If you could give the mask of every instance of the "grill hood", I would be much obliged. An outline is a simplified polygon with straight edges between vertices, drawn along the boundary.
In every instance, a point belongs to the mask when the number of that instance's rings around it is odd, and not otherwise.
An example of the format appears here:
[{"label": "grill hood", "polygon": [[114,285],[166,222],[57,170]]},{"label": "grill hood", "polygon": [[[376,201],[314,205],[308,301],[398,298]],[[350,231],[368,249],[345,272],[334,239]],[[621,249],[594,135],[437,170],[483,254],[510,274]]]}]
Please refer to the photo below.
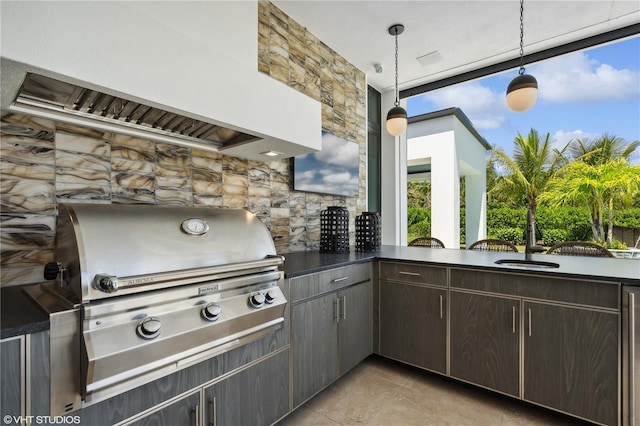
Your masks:
[{"label": "grill hood", "polygon": [[[56,259],[65,269],[61,276],[61,285],[83,302],[166,287],[168,282],[174,285],[179,281],[184,284],[196,281],[207,275],[224,275],[227,270],[237,269],[237,265],[251,265],[258,268],[281,263],[283,258],[276,255],[274,243],[266,226],[252,213],[242,209],[110,204],[60,204],[55,245],[56,249]],[[113,293],[99,290],[97,283],[105,280],[118,284]]]}]

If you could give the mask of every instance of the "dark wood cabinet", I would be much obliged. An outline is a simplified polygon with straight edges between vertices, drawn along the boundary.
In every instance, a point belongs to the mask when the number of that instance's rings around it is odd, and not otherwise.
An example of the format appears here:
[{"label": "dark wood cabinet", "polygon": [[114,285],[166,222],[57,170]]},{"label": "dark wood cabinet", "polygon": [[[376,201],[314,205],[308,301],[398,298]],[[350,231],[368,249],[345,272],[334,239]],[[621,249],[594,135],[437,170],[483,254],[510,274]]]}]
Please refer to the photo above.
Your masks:
[{"label": "dark wood cabinet", "polygon": [[342,375],[349,371],[372,353],[372,334],[373,318],[372,295],[372,283],[368,281],[342,290],[338,293],[341,311],[338,332],[339,341],[338,345],[339,357],[339,374]]},{"label": "dark wood cabinet", "polygon": [[337,336],[338,300],[336,294],[333,293],[291,306],[291,322],[292,334],[291,341],[293,368],[293,406],[297,407],[333,381],[338,378],[338,343]]},{"label": "dark wood cabinet", "polygon": [[450,295],[450,376],[518,397],[519,393],[519,374],[520,332],[519,328],[520,308],[520,301],[516,299],[452,291]]},{"label": "dark wood cabinet", "polygon": [[210,387],[205,388],[204,425],[230,426],[241,425],[246,426],[257,425],[268,425],[274,423],[289,412],[289,351],[285,350],[241,371]]},{"label": "dark wood cabinet", "polygon": [[596,422],[606,424],[617,424],[619,419],[618,323],[620,318],[617,313],[531,302],[524,302],[524,399]]},{"label": "dark wood cabinet", "polygon": [[[25,414],[25,369],[24,340],[26,336],[6,339],[0,342],[0,372],[2,379],[0,382],[0,411],[3,416],[9,416],[17,418]],[[4,423],[15,423],[12,421]]]},{"label": "dark wood cabinet", "polygon": [[293,399],[293,408],[297,407],[347,372],[372,353],[373,302],[369,268],[371,264],[358,264],[291,279],[291,289],[293,303],[291,307],[291,335]]},{"label": "dark wood cabinet", "polygon": [[380,299],[379,303],[380,315],[380,354],[384,356],[444,374],[446,370],[446,324],[447,294],[446,289],[434,288],[396,282],[380,281]]},{"label": "dark wood cabinet", "polygon": [[178,425],[185,426],[201,426],[200,392],[196,392],[163,406],[163,408],[152,412],[126,425],[137,426],[174,426]]},{"label": "dark wood cabinet", "polygon": [[569,279],[522,274],[480,271],[468,269],[451,269],[450,309],[450,376],[518,397],[524,400],[601,424],[620,424],[620,283],[602,281]]}]

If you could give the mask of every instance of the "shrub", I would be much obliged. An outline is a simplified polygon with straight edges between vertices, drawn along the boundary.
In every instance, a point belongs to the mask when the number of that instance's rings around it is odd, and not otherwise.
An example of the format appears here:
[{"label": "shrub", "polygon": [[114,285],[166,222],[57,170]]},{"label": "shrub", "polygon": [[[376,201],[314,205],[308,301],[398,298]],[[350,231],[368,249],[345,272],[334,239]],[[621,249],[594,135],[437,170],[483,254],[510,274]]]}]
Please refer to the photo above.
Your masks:
[{"label": "shrub", "polygon": [[626,250],[628,249],[627,245],[623,242],[620,241],[616,239],[615,238],[612,242],[610,249]]},{"label": "shrub", "polygon": [[619,227],[635,229],[640,229],[640,208],[634,208],[632,209],[620,210],[615,212],[614,221],[614,225]]},{"label": "shrub", "polygon": [[551,246],[562,242],[567,241],[567,232],[563,229],[547,229],[542,231],[543,244],[547,246]]},{"label": "shrub", "polygon": [[522,240],[523,230],[522,228],[501,228],[499,229],[495,229],[491,234],[490,238],[495,238],[503,240],[508,241],[515,244],[520,244]]}]

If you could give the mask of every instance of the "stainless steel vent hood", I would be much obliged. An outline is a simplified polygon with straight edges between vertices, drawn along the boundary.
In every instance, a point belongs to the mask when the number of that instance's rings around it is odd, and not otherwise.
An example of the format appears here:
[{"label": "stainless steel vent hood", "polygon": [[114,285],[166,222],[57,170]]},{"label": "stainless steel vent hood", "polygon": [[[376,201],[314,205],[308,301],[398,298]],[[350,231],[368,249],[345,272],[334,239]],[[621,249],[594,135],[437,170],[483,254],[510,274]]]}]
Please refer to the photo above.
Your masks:
[{"label": "stainless steel vent hood", "polygon": [[258,140],[259,137],[203,121],[127,99],[32,73],[27,73],[15,100],[10,109],[16,111],[89,126],[156,140],[216,151]]}]

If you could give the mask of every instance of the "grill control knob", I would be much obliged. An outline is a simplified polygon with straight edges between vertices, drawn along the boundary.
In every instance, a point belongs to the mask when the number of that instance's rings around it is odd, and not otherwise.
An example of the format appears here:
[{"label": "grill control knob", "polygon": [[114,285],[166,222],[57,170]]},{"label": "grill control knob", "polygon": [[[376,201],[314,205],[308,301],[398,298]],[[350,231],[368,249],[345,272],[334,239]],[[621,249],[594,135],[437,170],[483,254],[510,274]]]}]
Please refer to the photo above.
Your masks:
[{"label": "grill control knob", "polygon": [[139,336],[146,339],[151,339],[156,338],[160,334],[161,328],[161,323],[158,317],[145,317],[138,325],[136,331]]},{"label": "grill control knob", "polygon": [[212,322],[217,320],[221,312],[221,306],[215,303],[209,303],[201,310],[201,314],[202,318],[208,321]]},{"label": "grill control knob", "polygon": [[112,276],[104,274],[96,274],[94,278],[93,283],[94,287],[101,291],[108,293],[116,292],[118,289],[118,284],[117,277]]},{"label": "grill control knob", "polygon": [[249,298],[249,305],[255,308],[259,308],[262,307],[265,301],[265,296],[261,293],[253,293]]},{"label": "grill control knob", "polygon": [[269,289],[265,294],[265,302],[268,304],[272,304],[276,298],[277,296],[277,291],[274,289]]}]

